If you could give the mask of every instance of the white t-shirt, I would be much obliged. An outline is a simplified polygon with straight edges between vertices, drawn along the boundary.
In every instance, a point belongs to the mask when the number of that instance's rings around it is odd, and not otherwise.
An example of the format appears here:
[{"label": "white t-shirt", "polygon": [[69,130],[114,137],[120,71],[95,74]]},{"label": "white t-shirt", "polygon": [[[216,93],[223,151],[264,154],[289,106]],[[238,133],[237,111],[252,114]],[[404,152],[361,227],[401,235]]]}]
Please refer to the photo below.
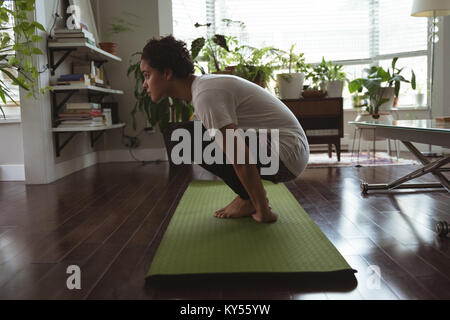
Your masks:
[{"label": "white t-shirt", "polygon": [[251,128],[256,130],[261,129],[279,129],[279,157],[286,167],[297,177],[305,168],[309,158],[309,147],[306,136],[298,120],[285,104],[276,97],[261,87],[240,77],[229,75],[206,74],[195,78],[192,84],[192,103],[194,107],[194,120],[200,120],[207,129],[219,129],[232,123],[244,130]]}]

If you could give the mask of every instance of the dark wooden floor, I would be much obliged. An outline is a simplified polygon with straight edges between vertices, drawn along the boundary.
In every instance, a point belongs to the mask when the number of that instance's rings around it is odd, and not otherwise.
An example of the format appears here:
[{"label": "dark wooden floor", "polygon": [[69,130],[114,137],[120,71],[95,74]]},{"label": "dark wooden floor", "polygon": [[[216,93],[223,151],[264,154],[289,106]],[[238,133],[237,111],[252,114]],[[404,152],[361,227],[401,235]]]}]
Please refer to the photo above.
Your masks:
[{"label": "dark wooden floor", "polygon": [[[398,166],[307,169],[299,179],[286,184],[302,206],[354,269],[358,269],[356,289],[345,292],[322,290],[320,284],[300,283],[285,285],[256,281],[239,281],[218,283],[193,281],[187,285],[147,285],[144,280],[155,252],[173,213],[189,182],[193,179],[217,179],[195,164],[191,169],[169,170],[166,163],[143,166],[138,163],[111,163],[92,166],[48,185],[26,185],[20,182],[0,182],[0,299],[279,299],[450,299],[450,260],[449,239],[436,237],[433,225],[440,220],[450,221],[450,194],[444,191],[413,192],[404,190],[394,194],[380,193],[363,197],[359,190],[359,179],[366,179],[370,182],[385,182],[408,172],[413,166]],[[66,285],[68,265],[78,265],[81,269],[81,290],[68,290]],[[369,266],[378,266],[382,279],[377,289],[375,274]],[[432,177],[421,179],[428,182]]]}]

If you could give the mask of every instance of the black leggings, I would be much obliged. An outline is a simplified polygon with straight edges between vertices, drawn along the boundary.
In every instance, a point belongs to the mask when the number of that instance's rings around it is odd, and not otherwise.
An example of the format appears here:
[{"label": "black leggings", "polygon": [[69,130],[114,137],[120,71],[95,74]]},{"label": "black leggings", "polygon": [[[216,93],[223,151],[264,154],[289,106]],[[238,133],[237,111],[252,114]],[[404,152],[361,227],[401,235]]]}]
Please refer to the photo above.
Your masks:
[{"label": "black leggings", "polygon": [[[199,165],[203,168],[219,177],[238,195],[243,199],[247,200],[250,198],[245,188],[242,184],[234,169],[232,164],[226,164],[226,156],[222,151],[223,159],[223,164],[207,164],[203,162]],[[173,131],[179,128],[187,129],[191,136],[191,164],[194,160],[194,121],[183,122],[169,123],[168,127],[163,132],[164,138],[169,158],[173,148],[180,141],[171,141],[170,138]],[[288,181],[294,179],[295,177],[285,166],[279,158],[279,169],[277,173],[273,175],[261,175],[261,168],[270,166],[270,164],[262,164],[258,156],[256,165],[261,178],[262,179],[271,181],[275,183]],[[214,141],[202,141],[202,152],[205,148],[205,147]],[[270,135],[267,140],[268,150],[267,154],[270,158],[271,153],[270,148]],[[202,124],[202,136],[207,129]],[[258,146],[259,144],[259,135],[257,135]],[[258,151],[256,155],[260,155]],[[246,144],[248,145],[247,139]]]}]

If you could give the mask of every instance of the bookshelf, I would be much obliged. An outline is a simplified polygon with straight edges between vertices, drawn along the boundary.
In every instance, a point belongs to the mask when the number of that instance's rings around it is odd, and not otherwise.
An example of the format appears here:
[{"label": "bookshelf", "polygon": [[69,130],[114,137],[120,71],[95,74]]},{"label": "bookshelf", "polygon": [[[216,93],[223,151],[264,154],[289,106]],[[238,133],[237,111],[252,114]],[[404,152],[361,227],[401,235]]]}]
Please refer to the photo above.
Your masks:
[{"label": "bookshelf", "polygon": [[[81,59],[97,61],[95,62],[100,65],[106,62],[111,61],[121,62],[122,59],[88,43],[82,42],[71,42],[67,43],[55,42],[48,42],[48,47],[50,58],[50,67],[52,75],[54,75],[55,71],[62,62],[70,55]],[[55,52],[64,52],[63,56],[55,63]]]},{"label": "bookshelf", "polygon": [[91,85],[87,86],[83,85],[55,85],[51,87],[53,88],[53,90],[58,92],[71,91],[87,90],[93,92],[98,92],[110,94],[123,94],[123,90],[118,90]]},{"label": "bookshelf", "polygon": [[[52,104],[52,120],[53,126],[52,130],[55,141],[56,156],[59,157],[63,148],[80,132],[90,132],[90,146],[94,147],[95,142],[101,137],[106,130],[111,130],[124,127],[126,123],[118,123],[110,125],[96,126],[71,126],[57,127],[57,123],[56,118],[59,112],[75,93],[87,93],[88,101],[91,102],[101,103],[105,96],[116,94],[118,95],[123,94],[123,90],[102,87],[94,85],[72,84],[68,85],[52,85],[53,90],[50,91]],[[55,76],[55,71],[69,56],[78,58],[87,62],[94,61],[98,68],[104,63],[112,61],[121,62],[122,59],[88,43],[82,42],[48,42],[48,48],[50,59],[50,64],[51,74]],[[55,63],[55,53],[61,52],[64,54]],[[66,135],[65,141],[61,139],[61,135]]]}]

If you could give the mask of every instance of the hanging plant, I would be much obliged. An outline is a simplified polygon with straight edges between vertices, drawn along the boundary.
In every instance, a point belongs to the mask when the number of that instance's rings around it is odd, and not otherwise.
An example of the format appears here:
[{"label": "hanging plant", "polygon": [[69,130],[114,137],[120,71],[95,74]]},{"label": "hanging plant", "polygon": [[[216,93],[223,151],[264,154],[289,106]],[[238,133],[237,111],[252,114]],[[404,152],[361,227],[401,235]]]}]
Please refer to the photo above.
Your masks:
[{"label": "hanging plant", "polygon": [[[28,98],[32,96],[36,98],[36,94],[38,87],[37,80],[39,73],[32,61],[33,57],[37,55],[41,55],[44,53],[35,45],[43,41],[42,37],[36,35],[37,29],[45,32],[45,28],[38,22],[29,20],[30,13],[34,12],[35,0],[19,0],[15,1],[0,1],[0,70],[3,76],[8,77],[11,81],[11,85],[16,85],[28,92],[25,98]],[[7,104],[7,98],[18,105],[14,98],[10,86],[0,79],[0,98],[3,104]],[[43,94],[52,87],[48,86],[39,90]],[[5,113],[0,105],[0,110],[6,119]]]}]

